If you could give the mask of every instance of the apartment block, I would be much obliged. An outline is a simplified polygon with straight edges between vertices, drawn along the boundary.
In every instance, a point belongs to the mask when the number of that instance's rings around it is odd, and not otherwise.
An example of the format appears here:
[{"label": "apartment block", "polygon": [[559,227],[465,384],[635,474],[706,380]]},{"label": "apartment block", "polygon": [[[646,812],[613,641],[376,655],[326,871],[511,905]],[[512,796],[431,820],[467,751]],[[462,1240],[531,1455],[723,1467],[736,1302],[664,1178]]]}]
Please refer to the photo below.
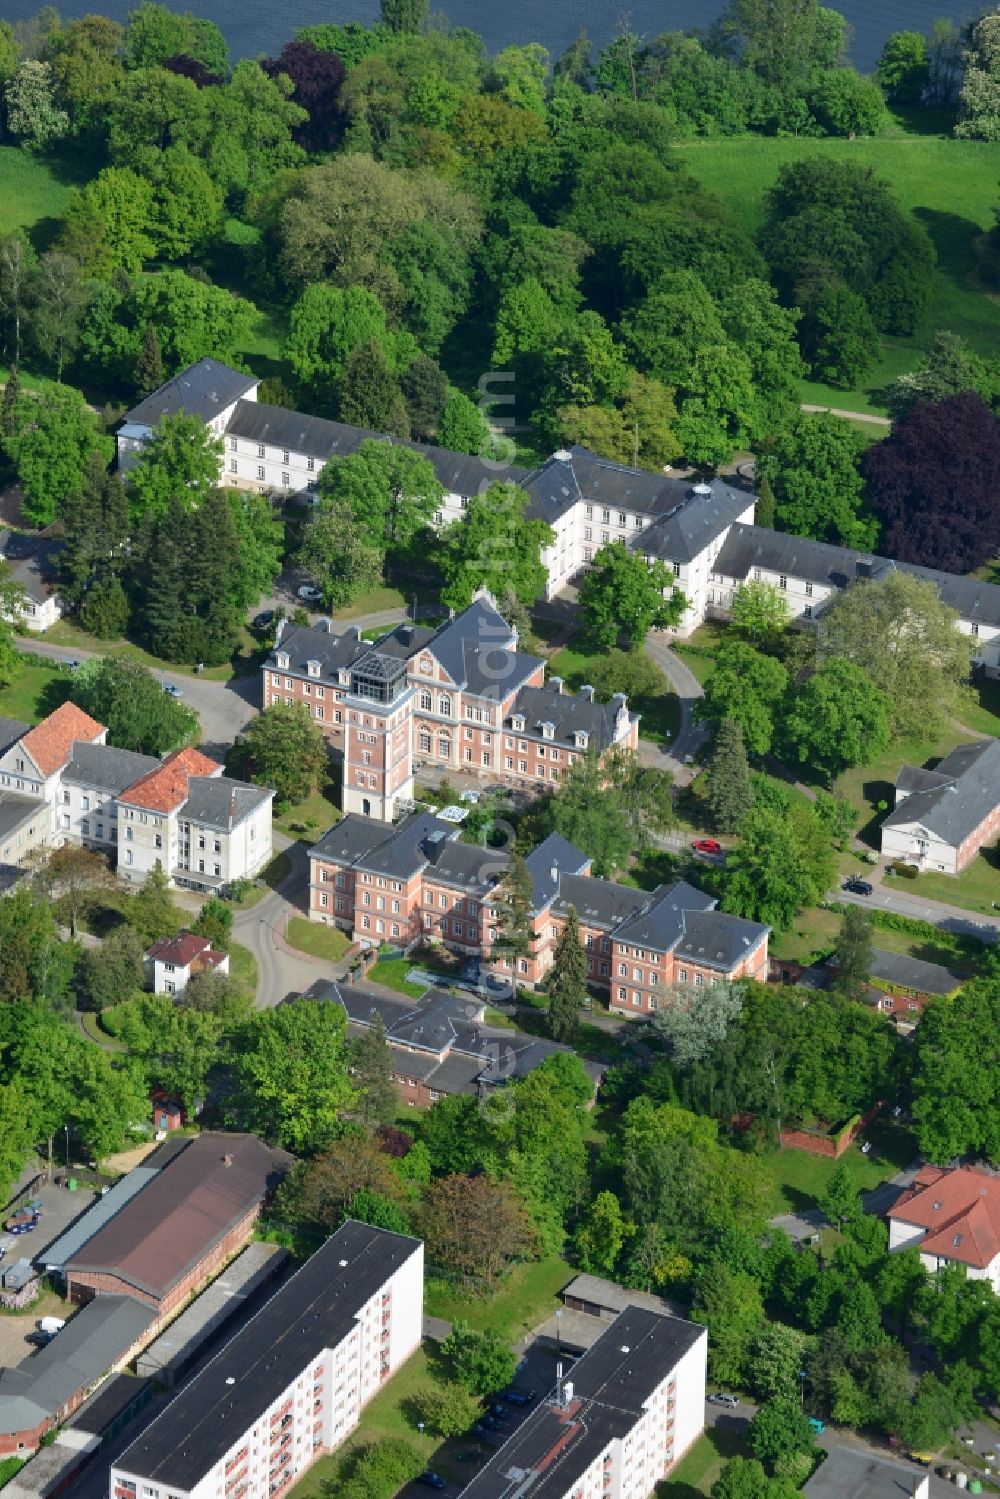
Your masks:
[{"label": "apartment block", "polygon": [[553,1393],[539,1404],[463,1490],[463,1499],[642,1499],[651,1494],[703,1431],[708,1330],[688,1321],[632,1306],[624,1310],[573,1366],[569,1377],[559,1380]]},{"label": "apartment block", "polygon": [[363,1408],[421,1342],[423,1292],[423,1245],[418,1241],[352,1221],[342,1226],[266,1303],[111,1466],[110,1499],[271,1499],[287,1490],[320,1455],[336,1449],[357,1425]]}]

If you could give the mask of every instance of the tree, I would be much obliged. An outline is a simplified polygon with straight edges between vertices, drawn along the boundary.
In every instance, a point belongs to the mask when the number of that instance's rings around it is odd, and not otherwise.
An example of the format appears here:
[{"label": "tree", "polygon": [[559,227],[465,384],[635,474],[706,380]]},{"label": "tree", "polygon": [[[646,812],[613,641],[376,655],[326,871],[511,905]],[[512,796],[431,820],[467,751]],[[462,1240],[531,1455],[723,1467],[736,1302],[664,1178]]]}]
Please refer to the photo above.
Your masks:
[{"label": "tree", "polygon": [[342,1132],[342,1115],[354,1105],[355,1093],[349,1075],[345,1011],[338,1005],[302,999],[253,1014],[234,1063],[232,1104],[234,1116],[248,1129],[297,1152],[324,1145]]},{"label": "tree", "polygon": [[812,1431],[796,1397],[786,1395],[769,1401],[760,1407],[750,1424],[748,1438],[750,1449],[758,1459],[773,1470],[780,1470],[788,1460],[811,1455],[815,1445]]},{"label": "tree", "polygon": [[628,550],[623,542],[617,541],[600,547],[580,589],[580,605],[587,636],[599,647],[615,646],[620,635],[625,634],[630,648],[642,645],[650,628],[662,628],[678,623],[687,606],[686,598],[676,585],[673,571],[659,559],[648,564],[642,554]]},{"label": "tree", "polygon": [[142,988],[144,976],[143,967],[143,944],[137,932],[127,925],[123,925],[110,932],[97,946],[88,949],[82,954],[77,979],[80,995],[80,1008],[97,1012],[131,998]]},{"label": "tree", "polygon": [[80,846],[66,844],[51,851],[46,863],[39,873],[39,882],[46,891],[57,900],[68,918],[71,938],[76,939],[79,921],[99,902],[100,896],[115,887],[116,881],[104,856]]},{"label": "tree", "polygon": [[302,801],[318,786],[329,765],[328,749],[322,731],[313,720],[307,705],[300,703],[276,703],[266,708],[250,722],[237,746],[239,759],[254,783],[274,787],[278,803],[293,804]]},{"label": "tree", "polygon": [[42,255],[33,270],[28,285],[28,298],[32,341],[39,352],[52,368],[57,382],[61,382],[64,370],[75,354],[79,343],[81,324],[88,297],[88,291],[79,263],[72,257],[54,250]]},{"label": "tree", "polygon": [[722,832],[734,833],[753,804],[753,788],[740,722],[727,716],[719,723],[712,755],[707,770],[707,791],[706,800],[711,816],[713,826]]},{"label": "tree", "polygon": [[148,668],[126,656],[92,657],[82,664],[74,674],[71,690],[71,699],[92,717],[107,727],[109,744],[117,748],[160,757],[194,739],[199,728],[196,712],[166,693]]},{"label": "tree", "polygon": [[486,1175],[472,1176],[455,1174],[432,1181],[425,1192],[420,1214],[420,1224],[429,1261],[457,1275],[463,1283],[492,1288],[511,1263],[531,1256],[536,1239],[522,1201],[508,1183],[492,1180]]},{"label": "tree", "polygon": [[165,373],[169,377],[189,365],[209,356],[231,365],[242,366],[241,351],[247,347],[259,317],[257,309],[251,302],[207,281],[177,269],[164,269],[155,276],[144,278],[134,285],[131,302],[137,331],[151,321],[159,341]]},{"label": "tree", "polygon": [[849,136],[878,135],[890,119],[881,89],[875,81],[861,77],[852,69],[840,68],[819,75],[812,85],[808,95],[808,105],[817,123],[826,133]]},{"label": "tree", "polygon": [[941,17],[933,21],[928,39],[929,89],[929,102],[940,104],[954,104],[963,76],[963,65],[962,30],[951,18]]},{"label": "tree", "polygon": [[735,1457],[727,1462],[720,1476],[715,1482],[711,1490],[711,1499],[794,1499],[800,1492],[798,1484],[787,1478],[769,1479],[760,1463],[755,1459]]},{"label": "tree", "polygon": [[300,34],[294,40],[285,44],[277,58],[265,59],[262,65],[271,78],[283,74],[293,85],[292,100],[307,112],[308,119],[296,126],[293,133],[295,140],[312,154],[329,150],[336,144],[341,132],[342,118],[338,95],[346,74],[345,63],[336,51],[321,48]]},{"label": "tree", "polygon": [[112,1022],[114,1033],[127,1047],[131,1057],[143,1067],[149,1085],[161,1087],[178,1096],[189,1110],[194,1110],[205,1095],[208,1073],[220,1054],[221,1026],[213,1015],[198,1010],[178,1006],[169,995],[143,994],[115,1009]]},{"label": "tree", "polygon": [[242,628],[241,592],[244,586],[238,533],[228,494],[218,489],[208,489],[196,508],[190,508],[185,498],[171,496],[162,515],[150,514],[140,527],[132,552],[132,582],[143,642],[153,654],[169,660],[217,665],[230,658],[238,645]]},{"label": "tree", "polygon": [[304,1225],[329,1232],[345,1220],[348,1204],[355,1203],[362,1195],[394,1203],[402,1200],[405,1189],[400,1176],[394,1171],[392,1159],[383,1152],[376,1136],[349,1132],[329,1144],[319,1154],[307,1162],[299,1162],[278,1190],[275,1201],[275,1215],[284,1223]]},{"label": "tree", "polygon": [[839,1229],[852,1212],[857,1209],[858,1199],[858,1188],[848,1165],[842,1161],[837,1165],[821,1195],[817,1199],[818,1205],[829,1221]]},{"label": "tree", "polygon": [[894,425],[890,435],[866,451],[862,463],[873,509],[884,527],[884,545],[891,557],[962,574],[981,566],[1000,549],[1000,487],[995,466],[1000,456],[1000,423],[979,395],[967,390],[936,402],[917,401]]},{"label": "tree", "polygon": [[348,498],[322,497],[305,532],[299,552],[299,561],[321,589],[325,607],[332,610],[349,604],[357,594],[368,591],[382,582],[385,559],[385,550],[371,538],[366,527],[358,523]]},{"label": "tree", "polygon": [[546,986],[548,997],[547,1023],[550,1034],[555,1041],[572,1045],[578,1031],[580,1014],[587,997],[587,958],[580,936],[579,921],[575,907],[570,906],[566,921],[557,941]]},{"label": "tree", "polygon": [[64,1008],[78,951],[73,943],[60,941],[53,908],[48,902],[39,901],[26,881],[0,903],[0,1006],[33,1001],[34,1009],[56,1012]]},{"label": "tree", "polygon": [[528,495],[514,483],[492,483],[486,491],[471,498],[460,520],[445,528],[437,545],[437,559],[445,582],[440,592],[442,604],[459,612],[468,607],[478,588],[486,587],[498,597],[509,589],[529,608],[545,591],[547,572],[540,553],[554,541],[553,530],[542,520],[527,518]]},{"label": "tree", "polygon": [[416,438],[430,442],[435,439],[448,395],[448,381],[445,372],[434,360],[423,354],[418,354],[402,375],[400,385],[409,415],[411,431]]},{"label": "tree", "polygon": [[6,687],[12,684],[20,672],[22,661],[16,645],[16,621],[23,617],[27,596],[25,587],[14,579],[9,564],[0,559],[0,687]]},{"label": "tree", "polygon": [[764,807],[753,808],[739,828],[740,842],[727,856],[722,910],[748,919],[764,922],[779,931],[788,930],[799,908],[823,898],[835,874],[833,855],[821,823],[811,808],[797,809],[785,814]]},{"label": "tree", "polygon": [[859,466],[866,443],[851,423],[825,414],[801,414],[780,432],[757,461],[757,479],[770,485],[775,498],[775,523],[778,529],[824,541],[867,549],[874,545],[877,530],[865,512],[865,486]]},{"label": "tree", "polygon": [[194,508],[203,502],[208,491],[218,485],[223,443],[200,418],[181,410],[164,416],[142,448],[136,463],[129,473],[128,488],[134,518],[140,520],[147,516],[159,517],[165,514],[171,501],[182,501],[186,509]]},{"label": "tree", "polygon": [[609,1276],[613,1275],[629,1232],[629,1226],[625,1222],[619,1200],[612,1192],[606,1190],[598,1193],[587,1209],[575,1233],[573,1243],[574,1253],[583,1270],[596,1274]]},{"label": "tree", "polygon": [[696,708],[696,716],[701,723],[720,724],[726,717],[739,724],[748,753],[757,756],[765,754],[770,750],[775,731],[775,715],[787,689],[788,672],[781,662],[762,654],[743,642],[732,640],[724,642],[718,654],[716,668],[705,687],[705,691]]},{"label": "tree", "polygon": [[256,604],[264,592],[268,591],[281,569],[284,556],[284,529],[280,515],[268,495],[245,489],[231,489],[226,492],[236,534],[238,549],[238,568],[234,581],[233,601],[239,609],[244,610]]},{"label": "tree", "polygon": [[887,404],[894,421],[900,419],[919,401],[940,402],[952,395],[970,391],[976,392],[990,405],[995,404],[1000,383],[1000,373],[995,363],[984,359],[972,350],[960,336],[942,329],[936,333],[930,349],[915,370],[898,377],[889,388]]},{"label": "tree", "polygon": [[368,439],[350,457],[332,459],[324,467],[317,484],[320,515],[326,503],[363,530],[370,545],[384,552],[393,549],[406,549],[430,522],[442,501],[444,492],[428,459],[404,446]]},{"label": "tree", "polygon": [[926,739],[936,734],[945,717],[956,710],[969,669],[970,639],[957,630],[957,613],[942,602],[936,585],[896,568],[877,580],[856,582],[832,599],[820,617],[817,640],[818,660],[837,658],[853,663],[889,698],[893,736]]},{"label": "tree", "polygon": [[126,922],[138,934],[145,950],[156,941],[176,935],[181,925],[181,915],[173,901],[167,875],[158,859],[147,875],[139,891],[131,898],[126,913]]},{"label": "tree", "polygon": [[117,474],[109,474],[102,452],[94,450],[87,457],[79,487],[69,492],[59,504],[59,518],[63,534],[63,544],[58,556],[61,595],[68,605],[79,611],[90,604],[92,594],[116,579],[126,564],[129,529],[129,514],[123,486]]},{"label": "tree", "polygon": [[861,907],[849,904],[842,918],[835,950],[837,969],[834,985],[836,991],[851,999],[858,1000],[862,998],[870,980],[872,961],[872,943],[871,928],[866,914]]},{"label": "tree", "polygon": [[7,81],[4,88],[4,98],[7,130],[28,151],[41,152],[67,133],[69,126],[69,115],[56,104],[53,74],[50,63],[27,58]]},{"label": "tree", "polygon": [[42,527],[51,524],[65,502],[82,487],[91,455],[100,454],[106,461],[111,455],[112,442],[99,434],[97,422],[80,392],[70,387],[54,384],[36,394],[24,392],[14,413],[15,430],[5,441],[5,449],[16,465],[23,494],[23,510],[33,524]]},{"label": "tree", "polygon": [[394,1122],[399,1104],[399,1095],[395,1080],[395,1063],[387,1041],[386,1030],[381,1017],[375,1016],[362,1035],[353,1042],[351,1049],[351,1076],[358,1096],[357,1111],[362,1123],[369,1128]]},{"label": "tree", "polygon": [[347,358],[341,380],[338,406],[341,420],[353,425],[402,438],[410,437],[409,418],[398,380],[381,346],[373,340],[368,340],[353,350]]},{"label": "tree", "polygon": [[74,189],[67,208],[59,243],[62,250],[73,257],[96,277],[109,278],[119,269],[136,276],[156,250],[150,230],[154,195],[151,183],[127,167],[106,167],[81,189]]},{"label": "tree", "polygon": [[147,321],[135,369],[135,382],[138,394],[142,397],[150,395],[164,383],[165,375],[161,347],[155,327],[151,321]]},{"label": "tree", "polygon": [[344,1208],[341,1222],[353,1220],[370,1224],[393,1233],[408,1235],[412,1233],[410,1222],[400,1206],[396,1202],[377,1193],[363,1189],[355,1193]]},{"label": "tree", "polygon": [[447,396],[438,425],[437,439],[441,446],[449,450],[477,455],[485,454],[489,450],[490,436],[489,427],[482,413],[463,392],[451,388]]},{"label": "tree", "polygon": [[785,711],[784,736],[801,763],[826,771],[831,784],[839,771],[852,766],[872,764],[883,752],[891,740],[891,704],[885,692],[874,685],[862,669],[849,661],[830,657],[800,685],[793,689]]},{"label": "tree", "polygon": [[987,14],[969,29],[964,59],[964,68],[959,98],[959,117],[954,130],[956,137],[994,141],[1000,138],[1000,14],[994,11]]},{"label": "tree", "polygon": [[944,1164],[956,1156],[984,1154],[992,1162],[1000,1162],[1000,1070],[995,1066],[997,1022],[1000,1017],[1000,986],[994,973],[965,985],[954,1000],[932,1004],[922,1017],[916,1040],[916,1058],[912,1077],[913,1111],[921,1154],[929,1160]]},{"label": "tree", "polygon": [[709,1328],[709,1358],[712,1378],[726,1384],[744,1384],[750,1348],[764,1319],[764,1310],[758,1286],[749,1273],[732,1270],[726,1263],[710,1259],[698,1273],[691,1315]]},{"label": "tree", "polygon": [[191,926],[191,930],[198,935],[205,937],[217,951],[228,952],[231,946],[233,917],[232,907],[216,896],[210,896],[203,904],[196,919]]},{"label": "tree", "polygon": [[699,987],[675,985],[659,1000],[653,1028],[670,1043],[672,1060],[676,1068],[685,1068],[699,1060],[711,1049],[724,1041],[730,1026],[742,1013],[745,987],[720,979]]},{"label": "tree", "polygon": [[440,1346],[440,1356],[454,1379],[474,1396],[485,1397],[496,1394],[512,1382],[517,1368],[517,1356],[508,1340],[493,1330],[477,1332],[466,1321],[458,1320],[453,1325],[450,1333]]},{"label": "tree", "polygon": [[775,586],[759,580],[750,580],[739,585],[734,591],[730,611],[730,617],[733,628],[748,639],[754,646],[767,650],[773,648],[790,623],[790,611],[786,596]]},{"label": "tree", "polygon": [[920,103],[930,78],[927,42],[924,36],[917,32],[904,30],[890,34],[885,43],[876,65],[876,77],[890,103],[906,105]]},{"label": "tree", "polygon": [[451,1381],[421,1389],[410,1403],[421,1430],[426,1429],[430,1434],[446,1438],[457,1436],[469,1431],[478,1418],[481,1411],[479,1403],[462,1384]]},{"label": "tree", "polygon": [[634,752],[616,746],[602,758],[595,751],[581,757],[565,772],[559,793],[551,799],[543,815],[544,832],[558,832],[594,859],[594,873],[603,879],[626,865],[631,855],[648,847],[650,831],[663,832],[675,826],[672,796],[672,779],[669,774],[641,764]]},{"label": "tree", "polygon": [[[17,370],[22,350],[22,320],[28,304],[31,277],[34,266],[34,254],[23,231],[15,231],[0,238],[0,312],[3,316],[4,334],[3,343],[4,355],[11,365],[11,375],[7,383],[7,390],[12,382],[18,387]],[[12,407],[13,398],[8,398],[5,388],[4,413],[6,418]],[[10,428],[6,419],[3,426],[3,435],[8,435]]]},{"label": "tree", "polygon": [[383,24],[395,33],[419,33],[423,28],[427,16],[428,0],[380,0],[380,11]]},{"label": "tree", "polygon": [[743,66],[752,70],[774,88],[791,91],[801,87],[816,69],[828,69],[840,64],[846,44],[846,28],[842,17],[833,15],[815,0],[732,0],[722,20],[723,35],[737,48]]},{"label": "tree", "polygon": [[781,1322],[763,1322],[759,1328],[751,1346],[747,1369],[751,1388],[759,1400],[774,1400],[781,1396],[798,1395],[803,1360],[806,1350],[806,1338],[796,1327],[787,1327]]},{"label": "tree", "polygon": [[534,931],[531,875],[522,855],[515,851],[511,854],[510,864],[502,879],[497,901],[497,936],[493,943],[493,953],[503,957],[516,969],[516,961],[532,956],[537,939]]}]

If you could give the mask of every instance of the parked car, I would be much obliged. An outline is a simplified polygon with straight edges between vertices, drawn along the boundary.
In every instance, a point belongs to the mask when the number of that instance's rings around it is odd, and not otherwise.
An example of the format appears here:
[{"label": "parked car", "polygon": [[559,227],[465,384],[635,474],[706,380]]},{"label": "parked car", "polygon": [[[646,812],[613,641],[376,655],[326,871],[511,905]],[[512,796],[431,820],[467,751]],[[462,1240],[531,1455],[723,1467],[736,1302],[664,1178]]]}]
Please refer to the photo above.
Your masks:
[{"label": "parked car", "polygon": [[738,1404],[738,1400],[736,1396],[730,1393],[720,1391],[711,1393],[707,1397],[708,1404],[709,1403],[729,1408],[735,1408]]},{"label": "parked car", "polygon": [[169,695],[176,699],[182,698],[184,694],[182,689],[174,683],[166,683],[163,690]]},{"label": "parked car", "polygon": [[434,1489],[439,1490],[444,1490],[446,1486],[444,1480],[437,1474],[431,1470],[427,1470],[418,1476],[417,1482]]},{"label": "parked car", "polygon": [[852,876],[844,882],[842,888],[852,893],[864,896],[872,896],[874,889],[872,883],[863,879],[858,876]]},{"label": "parked car", "polygon": [[502,1400],[512,1405],[520,1407],[531,1405],[537,1399],[537,1394],[534,1390],[522,1391],[507,1389],[502,1394]]},{"label": "parked car", "polygon": [[34,1218],[27,1220],[22,1220],[16,1223],[10,1223],[8,1226],[9,1232],[19,1236],[33,1231],[37,1227],[38,1219]]},{"label": "parked car", "polygon": [[322,601],[322,591],[314,585],[310,584],[303,584],[298,587],[297,592],[297,597],[303,601],[317,603]]},{"label": "parked car", "polygon": [[692,845],[693,851],[712,856],[719,856],[724,852],[721,844],[717,840],[709,838],[702,838],[694,841]]},{"label": "parked car", "polygon": [[808,1423],[813,1433],[820,1436],[825,1430],[825,1422],[817,1417],[808,1418]]},{"label": "parked car", "polygon": [[269,609],[260,612],[255,616],[252,622],[253,629],[264,630],[270,626],[274,619],[274,610]]}]

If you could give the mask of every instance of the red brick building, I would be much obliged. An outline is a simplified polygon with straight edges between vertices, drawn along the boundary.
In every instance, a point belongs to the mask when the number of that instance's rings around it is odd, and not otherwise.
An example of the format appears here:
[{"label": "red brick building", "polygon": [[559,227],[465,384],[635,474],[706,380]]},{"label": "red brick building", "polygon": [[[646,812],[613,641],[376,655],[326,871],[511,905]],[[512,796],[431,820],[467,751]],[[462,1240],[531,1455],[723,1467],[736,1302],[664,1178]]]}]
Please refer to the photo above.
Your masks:
[{"label": "red brick building", "polygon": [[[612,1007],[627,1012],[654,1013],[661,995],[675,985],[699,986],[714,979],[767,978],[769,928],[718,912],[713,898],[683,882],[648,892],[591,877],[591,860],[559,835],[551,835],[526,859],[533,883],[533,920],[536,942],[531,956],[517,960],[516,981],[531,986],[540,982],[551,965],[556,943],[572,907],[577,911],[592,986],[607,992]],[[362,944],[438,942],[451,950],[491,965],[498,918],[497,889],[508,867],[506,854],[456,842],[456,828],[431,814],[415,814],[392,829],[362,816],[348,815],[310,850],[310,918],[340,928]],[[510,972],[509,958],[492,965]]]},{"label": "red brick building", "polygon": [[485,595],[436,630],[402,624],[370,645],[355,628],[340,636],[328,628],[296,628],[282,632],[263,668],[263,707],[280,702],[303,702],[343,758],[343,809],[391,822],[400,802],[411,798],[415,769],[472,774],[485,784],[503,784],[522,789],[550,789],[580,755],[638,746],[639,717],[629,712],[624,694],[603,705],[595,701],[592,687],[574,695],[564,692],[561,678],[545,679],[545,661],[517,650],[517,636]]},{"label": "red brick building", "polygon": [[291,1165],[291,1157],[250,1135],[209,1132],[195,1138],[68,1261],[64,1268],[68,1297],[84,1304],[100,1294],[126,1294],[155,1309],[162,1321],[205,1284],[250,1237],[265,1198],[273,1191]]}]

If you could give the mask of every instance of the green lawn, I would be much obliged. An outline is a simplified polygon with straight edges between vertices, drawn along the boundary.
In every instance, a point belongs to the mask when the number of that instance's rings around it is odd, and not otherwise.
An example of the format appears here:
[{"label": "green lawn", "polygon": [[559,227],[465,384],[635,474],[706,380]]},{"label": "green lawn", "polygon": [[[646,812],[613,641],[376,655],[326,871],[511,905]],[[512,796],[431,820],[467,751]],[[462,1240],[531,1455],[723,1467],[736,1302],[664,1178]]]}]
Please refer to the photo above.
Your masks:
[{"label": "green lawn", "polygon": [[958,877],[938,872],[921,873],[915,881],[898,881],[899,892],[953,904],[972,911],[992,914],[995,903],[1000,903],[1000,843],[983,851]]},{"label": "green lawn", "polygon": [[290,945],[306,953],[327,961],[338,962],[343,958],[351,945],[349,938],[336,927],[313,922],[304,917],[294,917],[288,922],[286,938]]},{"label": "green lawn", "polygon": [[52,711],[68,698],[72,679],[66,667],[37,658],[22,657],[22,663],[16,679],[11,685],[0,689],[0,716],[35,723]]},{"label": "green lawn", "polygon": [[395,958],[378,960],[368,972],[367,977],[370,981],[415,999],[427,992],[427,985],[407,981],[405,976],[414,965],[413,959],[405,958]]},{"label": "green lawn", "polygon": [[121,1041],[104,1031],[101,1026],[99,1016],[92,1012],[81,1012],[80,1019],[82,1027],[89,1038],[105,1049],[116,1051],[123,1051],[127,1049]]},{"label": "green lawn", "polygon": [[670,1479],[666,1480],[656,1488],[657,1499],[700,1499],[700,1496],[709,1494],[713,1485],[719,1478],[727,1460],[738,1455],[746,1455],[746,1446],[737,1433],[712,1428],[705,1431],[678,1465]]},{"label": "green lawn", "polygon": [[879,409],[871,394],[904,372],[913,368],[938,329],[948,329],[962,336],[982,354],[992,355],[1000,338],[1000,298],[980,292],[975,279],[981,234],[992,226],[997,193],[996,149],[988,144],[901,133],[894,137],[863,140],[766,139],[756,136],[739,139],[695,142],[682,148],[682,164],[709,189],[718,193],[748,230],[755,234],[763,222],[765,196],[784,164],[807,157],[823,156],[871,167],[890,182],[899,201],[925,226],[933,241],[940,261],[926,323],[914,338],[883,338],[883,360],[856,391],[846,392],[804,381],[802,400],[865,412]]},{"label": "green lawn", "polygon": [[425,1286],[425,1313],[452,1321],[465,1320],[478,1330],[492,1330],[506,1334],[512,1341],[521,1338],[546,1319],[557,1308],[559,1292],[577,1273],[559,1256],[549,1256],[543,1260],[516,1266],[489,1296],[456,1288],[440,1280],[428,1279]]},{"label": "green lawn", "polygon": [[71,619],[62,619],[44,633],[46,643],[80,649],[103,655],[124,655],[140,662],[154,672],[162,670],[176,674],[192,676],[199,675],[210,681],[226,682],[237,676],[254,675],[259,670],[261,651],[259,643],[247,629],[243,631],[237,654],[233,660],[197,673],[193,665],[166,661],[152,655],[139,646],[123,639],[104,641],[89,633]]},{"label": "green lawn", "polygon": [[815,1205],[837,1167],[842,1164],[849,1170],[857,1190],[867,1190],[878,1185],[912,1162],[917,1156],[916,1142],[907,1131],[874,1120],[865,1132],[864,1140],[872,1139],[878,1158],[875,1162],[862,1154],[858,1144],[853,1145],[844,1152],[839,1161],[793,1148],[781,1148],[760,1158],[773,1184],[772,1209],[776,1214],[800,1211]]},{"label": "green lawn", "polygon": [[328,782],[321,791],[314,792],[304,801],[296,804],[272,819],[274,828],[292,838],[302,838],[309,844],[314,843],[330,828],[340,820],[342,814],[336,803],[334,783]]},{"label": "green lawn", "polygon": [[[984,679],[974,685],[970,692],[970,701],[960,707],[957,716],[964,725],[973,730],[992,736],[1000,736],[1000,681],[993,679]],[[991,576],[988,581],[1000,580]]]},{"label": "green lawn", "polygon": [[67,206],[71,189],[70,184],[61,180],[46,162],[15,146],[1,146],[0,151],[0,234],[5,235],[19,228],[30,229],[43,220],[61,218]]},{"label": "green lawn", "polygon": [[229,948],[230,958],[230,973],[232,977],[245,987],[252,996],[256,996],[257,986],[257,963],[254,954],[247,948],[241,944],[232,941]]},{"label": "green lawn", "polygon": [[287,853],[281,852],[275,855],[258,877],[262,884],[253,883],[241,901],[233,903],[236,909],[243,910],[250,909],[259,903],[270,891],[275,889],[285,879],[292,869],[291,861]]},{"label": "green lawn", "polygon": [[[679,700],[664,678],[662,691],[651,694],[641,694],[630,699],[629,707],[641,715],[640,733],[642,737],[656,743],[661,743],[676,736],[680,726],[680,713]],[[564,678],[567,688],[576,693],[580,686],[593,680],[593,667],[604,659],[604,652],[589,653],[575,645],[562,647],[549,659],[546,676],[558,675]]]},{"label": "green lawn", "polygon": [[870,766],[853,768],[840,774],[835,788],[863,813],[857,836],[877,851],[880,845],[879,827],[885,814],[893,805],[895,781],[901,764],[907,763],[919,766],[942,757],[959,743],[968,742],[968,737],[952,726],[936,740],[894,742],[884,754]]},{"label": "green lawn", "polygon": [[[783,960],[807,963],[824,958],[832,951],[840,925],[840,917],[836,912],[812,907],[799,913],[790,931],[773,934],[769,946],[770,957],[779,963]],[[931,938],[901,931],[872,927],[873,946],[887,951],[902,953],[922,960],[973,971],[976,965],[970,961],[968,951],[959,946],[961,940],[942,930]]]},{"label": "green lawn", "polygon": [[412,597],[408,597],[395,587],[383,586],[374,589],[360,596],[349,606],[337,612],[333,617],[337,621],[349,621],[369,614],[396,609],[407,609],[412,603]]}]

